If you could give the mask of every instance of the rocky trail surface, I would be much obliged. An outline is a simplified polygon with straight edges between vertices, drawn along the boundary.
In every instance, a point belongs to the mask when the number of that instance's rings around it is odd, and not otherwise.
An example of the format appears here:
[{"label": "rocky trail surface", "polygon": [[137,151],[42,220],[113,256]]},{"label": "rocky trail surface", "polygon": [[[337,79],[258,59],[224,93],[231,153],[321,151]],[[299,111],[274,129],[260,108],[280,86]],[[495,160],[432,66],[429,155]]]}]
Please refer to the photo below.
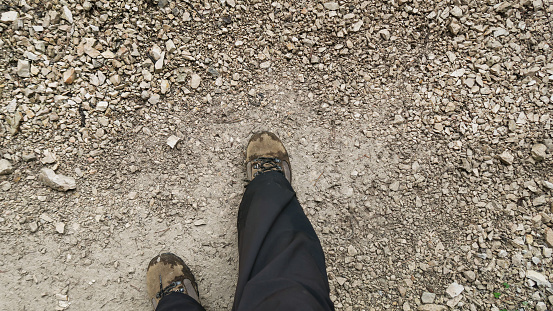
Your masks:
[{"label": "rocky trail surface", "polygon": [[230,310],[237,276],[236,213],[245,184],[244,151],[247,140],[257,130],[272,130],[281,138],[289,150],[298,197],[318,233],[326,253],[332,300],[338,310],[553,310],[553,156],[553,53],[553,3],[548,0],[425,1],[411,0],[317,2],[313,1],[79,0],[0,0],[0,299],[0,310],[151,310],[144,286],[146,264],[158,253],[171,250],[184,258],[196,275],[203,304],[209,310]]}]

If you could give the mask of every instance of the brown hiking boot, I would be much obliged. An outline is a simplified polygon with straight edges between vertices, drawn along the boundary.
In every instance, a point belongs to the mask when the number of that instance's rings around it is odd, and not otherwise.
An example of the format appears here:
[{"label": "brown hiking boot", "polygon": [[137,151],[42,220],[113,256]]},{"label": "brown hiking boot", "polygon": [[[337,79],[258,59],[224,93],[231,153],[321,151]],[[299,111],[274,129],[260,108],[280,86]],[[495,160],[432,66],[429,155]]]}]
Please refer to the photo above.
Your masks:
[{"label": "brown hiking boot", "polygon": [[181,258],[171,253],[164,253],[153,258],[148,265],[146,277],[147,289],[148,295],[155,311],[159,302],[163,297],[175,292],[180,292],[188,295],[199,302],[198,288],[193,275],[191,271]]},{"label": "brown hiking boot", "polygon": [[287,180],[291,183],[292,179],[291,172],[291,168],[288,154],[280,139],[273,133],[264,131],[254,134],[250,139],[246,150],[247,178],[250,181],[260,174],[270,171],[278,171],[284,174]]}]

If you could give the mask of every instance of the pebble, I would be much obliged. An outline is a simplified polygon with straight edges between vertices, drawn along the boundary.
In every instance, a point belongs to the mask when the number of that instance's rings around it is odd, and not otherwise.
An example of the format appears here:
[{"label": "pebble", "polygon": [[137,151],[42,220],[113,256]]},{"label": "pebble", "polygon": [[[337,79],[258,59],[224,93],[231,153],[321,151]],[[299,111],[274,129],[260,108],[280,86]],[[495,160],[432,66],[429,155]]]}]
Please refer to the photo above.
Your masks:
[{"label": "pebble", "polygon": [[168,137],[167,141],[167,145],[168,145],[172,148],[174,148],[176,144],[177,144],[180,139],[180,138],[174,135],[172,135]]},{"label": "pebble", "polygon": [[110,104],[106,101],[99,101],[96,106],[96,110],[101,111],[106,111],[109,105]]},{"label": "pebble", "polygon": [[18,60],[17,67],[17,75],[21,77],[30,77],[30,65],[29,61],[25,60]]},{"label": "pebble", "polygon": [[431,304],[434,302],[436,295],[435,293],[428,292],[424,291],[421,296],[421,300],[423,304]]},{"label": "pebble", "polygon": [[263,62],[260,64],[260,68],[265,69],[270,67],[271,63],[270,61],[265,61],[267,62]]},{"label": "pebble", "polygon": [[461,18],[463,16],[463,12],[461,8],[457,6],[455,6],[450,10],[450,14],[455,17],[457,18]]},{"label": "pebble", "polygon": [[539,286],[551,287],[551,285],[550,283],[544,275],[536,271],[532,270],[527,270],[526,275],[526,277],[535,282]]},{"label": "pebble", "polygon": [[71,24],[73,23],[73,18],[72,13],[68,7],[67,6],[63,6],[62,11],[62,18],[66,20]]},{"label": "pebble", "polygon": [[162,94],[166,94],[168,91],[170,87],[170,84],[168,80],[162,80],[160,84],[160,89]]},{"label": "pebble", "polygon": [[173,41],[174,40],[168,39],[170,40],[166,41],[166,49],[168,53],[171,53],[176,50],[176,47]]},{"label": "pebble", "polygon": [[378,33],[380,37],[384,40],[389,40],[391,36],[390,31],[387,29],[383,29],[378,32]]},{"label": "pebble", "polygon": [[8,181],[4,181],[0,183],[0,188],[4,191],[9,191],[11,188],[11,183]]},{"label": "pebble", "polygon": [[119,85],[122,81],[120,75],[116,74],[114,75],[112,75],[109,79],[111,83],[115,86]]},{"label": "pebble", "polygon": [[547,307],[545,303],[542,301],[541,301],[537,303],[535,309],[537,311],[547,311]]},{"label": "pebble", "polygon": [[546,227],[545,232],[545,240],[546,242],[549,247],[553,247],[553,229],[548,227]]},{"label": "pebble", "polygon": [[155,93],[153,94],[149,97],[148,102],[153,105],[156,105],[160,100],[160,95]]},{"label": "pebble", "polygon": [[7,175],[12,173],[14,169],[12,165],[9,160],[4,159],[0,159],[0,175]]},{"label": "pebble", "polygon": [[451,34],[455,35],[459,34],[460,30],[461,30],[461,26],[457,20],[456,19],[452,19],[452,20],[448,26],[448,30],[449,30]]},{"label": "pebble", "polygon": [[533,147],[532,145],[531,154],[534,159],[535,160],[539,162],[544,160],[545,159],[547,155],[546,153],[547,147],[543,144],[534,144]]},{"label": "pebble", "polygon": [[324,6],[327,10],[331,10],[334,11],[339,9],[339,4],[336,2],[326,2],[325,4],[324,2]]},{"label": "pebble", "polygon": [[514,160],[514,156],[507,150],[506,150],[498,156],[501,162],[507,165],[512,165],[512,164]]},{"label": "pebble", "polygon": [[447,310],[447,307],[442,305],[432,304],[423,304],[425,305],[420,305],[418,308],[419,311],[443,311]]},{"label": "pebble", "polygon": [[2,12],[0,19],[0,21],[5,23],[9,23],[13,22],[17,20],[19,16],[19,13],[16,11],[8,11],[6,12]]},{"label": "pebble", "polygon": [[474,282],[476,279],[476,275],[473,271],[467,270],[468,271],[464,271],[463,274],[470,282]]},{"label": "pebble", "polygon": [[446,292],[451,296],[449,297],[454,298],[458,296],[464,291],[464,287],[461,285],[455,282],[451,284],[450,284],[446,290]]},{"label": "pebble", "polygon": [[74,81],[76,77],[75,69],[74,68],[70,68],[64,72],[63,77],[63,82],[66,84],[72,84]]},{"label": "pebble", "polygon": [[60,234],[64,234],[65,230],[65,224],[62,222],[56,222],[55,224],[55,228],[56,232],[58,232]]},{"label": "pebble", "polygon": [[52,169],[48,168],[43,168],[40,172],[39,179],[47,186],[55,190],[60,191],[67,191],[76,188],[76,182],[74,178],[65,176],[60,174],[56,174]]},{"label": "pebble", "polygon": [[33,233],[37,231],[38,229],[38,225],[36,221],[33,221],[28,224],[29,228],[29,230]]},{"label": "pebble", "polygon": [[149,52],[149,55],[155,60],[153,61],[158,61],[162,56],[162,52],[161,48],[157,45],[153,45]]},{"label": "pebble", "polygon": [[165,52],[163,52],[162,54],[161,52],[161,57],[157,60],[154,66],[155,72],[161,72],[163,68],[164,64],[164,60]]},{"label": "pebble", "polygon": [[201,79],[199,75],[194,73],[191,76],[190,84],[189,84],[192,89],[197,89],[199,87],[201,80]]}]

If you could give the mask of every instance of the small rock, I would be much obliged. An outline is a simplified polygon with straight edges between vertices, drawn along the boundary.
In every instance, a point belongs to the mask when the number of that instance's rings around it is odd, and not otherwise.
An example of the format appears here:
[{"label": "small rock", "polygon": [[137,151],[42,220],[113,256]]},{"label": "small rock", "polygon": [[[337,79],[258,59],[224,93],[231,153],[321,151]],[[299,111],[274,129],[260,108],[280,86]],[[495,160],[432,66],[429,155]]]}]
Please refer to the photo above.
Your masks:
[{"label": "small rock", "polygon": [[470,282],[474,282],[476,279],[476,275],[473,271],[467,270],[468,271],[464,271],[463,274]]},{"label": "small rock", "polygon": [[17,20],[19,16],[19,13],[16,11],[9,11],[5,12],[2,12],[0,19],[1,22],[8,23],[13,22]]},{"label": "small rock", "polygon": [[536,304],[535,309],[537,311],[547,311],[547,307],[545,303],[541,301]]},{"label": "small rock", "polygon": [[455,282],[451,284],[450,284],[446,290],[446,292],[451,296],[449,297],[454,298],[461,294],[464,290],[464,287],[461,285]]},{"label": "small rock", "polygon": [[72,84],[74,81],[76,77],[76,74],[74,68],[69,68],[71,69],[66,70],[63,75],[63,82],[66,84]]},{"label": "small rock", "polygon": [[127,197],[131,200],[133,200],[137,198],[138,193],[134,191],[131,192],[130,191]]},{"label": "small rock", "polygon": [[547,244],[549,247],[553,247],[553,229],[548,227],[545,230],[545,240]]},{"label": "small rock", "polygon": [[511,165],[512,164],[514,160],[514,156],[507,150],[506,150],[498,156],[501,162],[507,165]]},{"label": "small rock", "polygon": [[270,67],[271,63],[270,61],[266,61],[264,62],[263,62],[260,64],[260,68],[265,69]]},{"label": "small rock", "polygon": [[40,173],[39,179],[47,186],[55,190],[62,191],[67,191],[76,188],[76,183],[74,178],[65,176],[60,174],[56,174],[52,169],[47,168],[43,168]]},{"label": "small rock", "polygon": [[6,175],[12,173],[13,171],[14,170],[12,165],[8,160],[4,159],[0,159],[0,175]]},{"label": "small rock", "polygon": [[391,36],[390,31],[386,29],[383,29],[378,32],[378,33],[383,40],[389,40]]},{"label": "small rock", "polygon": [[160,72],[163,68],[164,64],[164,60],[165,52],[163,52],[162,54],[161,52],[161,57],[157,60],[154,66],[155,72]]},{"label": "small rock", "polygon": [[236,5],[235,0],[226,0],[226,3],[231,7],[235,7]]},{"label": "small rock", "polygon": [[34,221],[29,223],[29,228],[32,233],[36,232],[38,229],[38,225],[36,221]]},{"label": "small rock", "polygon": [[176,144],[177,144],[180,139],[180,138],[174,135],[172,135],[168,137],[167,141],[167,145],[168,145],[172,148],[174,148]]},{"label": "small rock", "polygon": [[348,248],[348,253],[350,256],[354,256],[358,254],[358,252],[354,246],[352,245],[351,244]]},{"label": "small rock", "polygon": [[541,0],[533,0],[532,3],[533,7],[535,11],[543,9],[543,1]]},{"label": "small rock", "polygon": [[334,11],[339,9],[339,4],[336,2],[326,2],[325,4],[324,2],[324,6],[327,10],[331,10]]},{"label": "small rock", "polygon": [[120,75],[116,74],[114,75],[112,75],[109,79],[111,83],[115,86],[119,85],[122,81]]},{"label": "small rock", "polygon": [[460,32],[461,28],[461,26],[457,20],[458,19],[452,19],[449,25],[448,26],[448,30],[449,30],[451,34],[456,35]]},{"label": "small rock", "polygon": [[30,77],[30,65],[29,61],[23,60],[18,60],[17,67],[17,75],[21,77]]},{"label": "small rock", "polygon": [[457,6],[453,7],[454,8],[450,10],[450,14],[453,16],[457,18],[461,18],[463,16],[463,12],[461,8]]},{"label": "small rock", "polygon": [[153,94],[149,97],[148,102],[153,105],[157,104],[160,100],[160,96],[161,95],[153,93],[155,94]]},{"label": "small rock", "polygon": [[176,50],[176,47],[173,41],[174,40],[168,39],[170,40],[166,41],[166,49],[168,53],[171,53]]},{"label": "small rock", "polygon": [[50,152],[48,149],[44,151],[44,156],[41,160],[42,163],[45,164],[52,164],[56,162],[57,161],[57,157],[55,153],[54,152]]},{"label": "small rock", "polygon": [[546,153],[547,147],[543,144],[535,144],[532,146],[531,153],[532,157],[537,161],[543,161],[546,157],[547,156]]},{"label": "small rock", "polygon": [[161,48],[157,45],[153,45],[149,52],[149,55],[156,61],[158,61],[162,56],[162,52]]},{"label": "small rock", "polygon": [[159,0],[159,2],[157,4],[158,8],[163,8],[169,5],[169,1],[167,0]]},{"label": "small rock", "polygon": [[526,273],[526,277],[530,279],[535,282],[539,286],[551,287],[551,285],[550,283],[544,275],[540,273],[533,270],[528,270]]},{"label": "small rock", "polygon": [[96,106],[96,110],[101,111],[106,111],[109,105],[110,104],[106,101],[99,101]]},{"label": "small rock", "polygon": [[161,93],[164,94],[166,94],[170,87],[169,81],[167,80],[162,80],[160,84]]},{"label": "small rock", "polygon": [[55,224],[55,228],[56,232],[58,232],[60,234],[64,234],[65,230],[65,224],[62,222],[56,222]]},{"label": "small rock", "polygon": [[435,293],[426,292],[425,290],[421,296],[421,300],[423,304],[431,304],[434,302],[436,295]]},{"label": "small rock", "polygon": [[447,310],[447,307],[442,305],[432,304],[426,304],[424,305],[420,305],[418,308],[419,311],[442,311]]},{"label": "small rock", "polygon": [[342,277],[336,277],[336,281],[337,281],[339,285],[344,285],[347,280],[346,278]]},{"label": "small rock", "polygon": [[192,89],[197,89],[199,87],[201,80],[200,76],[194,73],[191,76],[190,84],[189,84]]},{"label": "small rock", "polygon": [[67,6],[63,6],[62,11],[62,18],[66,20],[70,23],[72,24],[73,22],[73,18],[72,13]]},{"label": "small rock", "polygon": [[0,183],[0,188],[4,191],[9,191],[11,188],[11,183],[8,181],[4,181]]},{"label": "small rock", "polygon": [[363,25],[363,20],[359,20],[359,21],[353,24],[352,27],[352,31],[354,32],[358,32],[361,28]]}]

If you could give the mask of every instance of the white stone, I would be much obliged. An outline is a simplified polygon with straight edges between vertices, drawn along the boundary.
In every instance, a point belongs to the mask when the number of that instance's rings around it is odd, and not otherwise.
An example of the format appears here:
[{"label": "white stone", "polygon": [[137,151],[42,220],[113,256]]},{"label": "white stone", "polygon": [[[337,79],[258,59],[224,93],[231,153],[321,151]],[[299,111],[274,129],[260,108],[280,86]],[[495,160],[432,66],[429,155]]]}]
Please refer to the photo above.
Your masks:
[{"label": "white stone", "polygon": [[72,12],[71,12],[67,6],[63,6],[62,13],[62,18],[68,21],[68,22],[72,24],[73,22]]},{"label": "white stone", "polygon": [[18,60],[17,67],[17,75],[21,77],[30,77],[30,65],[29,61],[25,60]]},{"label": "white stone", "polygon": [[174,135],[172,135],[168,137],[167,141],[167,145],[168,145],[172,148],[174,148],[176,144],[177,144],[180,139],[180,138]]},{"label": "white stone", "polygon": [[528,270],[526,273],[526,277],[535,282],[539,286],[551,287],[551,284],[546,277],[542,274],[536,271],[532,270]]},{"label": "white stone", "polygon": [[201,77],[195,73],[191,75],[191,77],[190,84],[189,84],[192,89],[197,89],[199,86],[201,82]]},{"label": "white stone", "polygon": [[96,106],[96,110],[100,111],[104,111],[108,109],[109,103],[106,101],[99,101]]},{"label": "white stone", "polygon": [[431,304],[434,302],[436,295],[435,293],[426,292],[422,292],[424,293],[421,296],[421,300],[423,304]]},{"label": "white stone", "polygon": [[19,16],[19,13],[16,11],[6,11],[8,12],[3,12],[0,19],[2,21],[0,22],[8,23],[13,22],[17,20]]},{"label": "white stone", "polygon": [[447,310],[447,307],[442,305],[432,304],[426,304],[424,305],[420,305],[418,308],[419,311],[443,311]]},{"label": "white stone", "polygon": [[170,84],[168,80],[162,80],[160,84],[161,93],[164,94],[166,94],[168,91],[170,87]]},{"label": "white stone", "polygon": [[260,64],[260,68],[265,69],[270,67],[271,63],[270,61],[265,61],[267,62],[263,62]]},{"label": "white stone", "polygon": [[328,3],[324,3],[324,7],[328,10],[332,10],[334,11],[339,9],[339,4],[335,2],[326,2]]},{"label": "white stone", "polygon": [[62,222],[59,222],[55,223],[55,228],[56,232],[60,233],[58,234],[63,234],[65,231],[65,224]]},{"label": "white stone", "polygon": [[500,158],[501,162],[507,165],[511,165],[512,164],[514,160],[514,156],[507,150],[506,150],[501,154],[499,156],[499,160]]},{"label": "white stone", "polygon": [[173,41],[174,40],[168,39],[170,40],[166,41],[166,49],[168,53],[170,53],[176,50],[176,47]]},{"label": "white stone", "polygon": [[455,6],[455,8],[454,6],[452,10],[451,8],[450,14],[455,17],[460,18],[463,16],[463,12],[461,8],[457,6]]},{"label": "white stone", "polygon": [[235,7],[236,5],[235,0],[226,0],[226,3],[231,7]]},{"label": "white stone", "polygon": [[355,32],[359,31],[363,24],[363,20],[359,20],[359,21],[353,24],[352,27],[352,31]]},{"label": "white stone", "polygon": [[153,45],[149,52],[150,56],[156,61],[160,59],[162,56],[162,52],[161,48],[157,45]]},{"label": "white stone", "polygon": [[160,72],[162,69],[164,65],[164,60],[165,52],[162,52],[161,55],[161,57],[156,61],[155,66],[155,72]]},{"label": "white stone", "polygon": [[451,296],[449,297],[454,298],[461,294],[464,290],[464,287],[456,282],[455,282],[451,284],[450,284],[446,290],[446,292]]},{"label": "white stone", "polygon": [[48,168],[43,168],[40,173],[39,178],[45,185],[50,187],[55,190],[62,191],[67,191],[76,188],[76,182],[74,178],[65,176],[60,174],[56,174],[52,169]]},{"label": "white stone", "polygon": [[8,160],[4,159],[0,159],[0,175],[6,175],[12,173],[13,171],[14,170],[12,165]]}]

